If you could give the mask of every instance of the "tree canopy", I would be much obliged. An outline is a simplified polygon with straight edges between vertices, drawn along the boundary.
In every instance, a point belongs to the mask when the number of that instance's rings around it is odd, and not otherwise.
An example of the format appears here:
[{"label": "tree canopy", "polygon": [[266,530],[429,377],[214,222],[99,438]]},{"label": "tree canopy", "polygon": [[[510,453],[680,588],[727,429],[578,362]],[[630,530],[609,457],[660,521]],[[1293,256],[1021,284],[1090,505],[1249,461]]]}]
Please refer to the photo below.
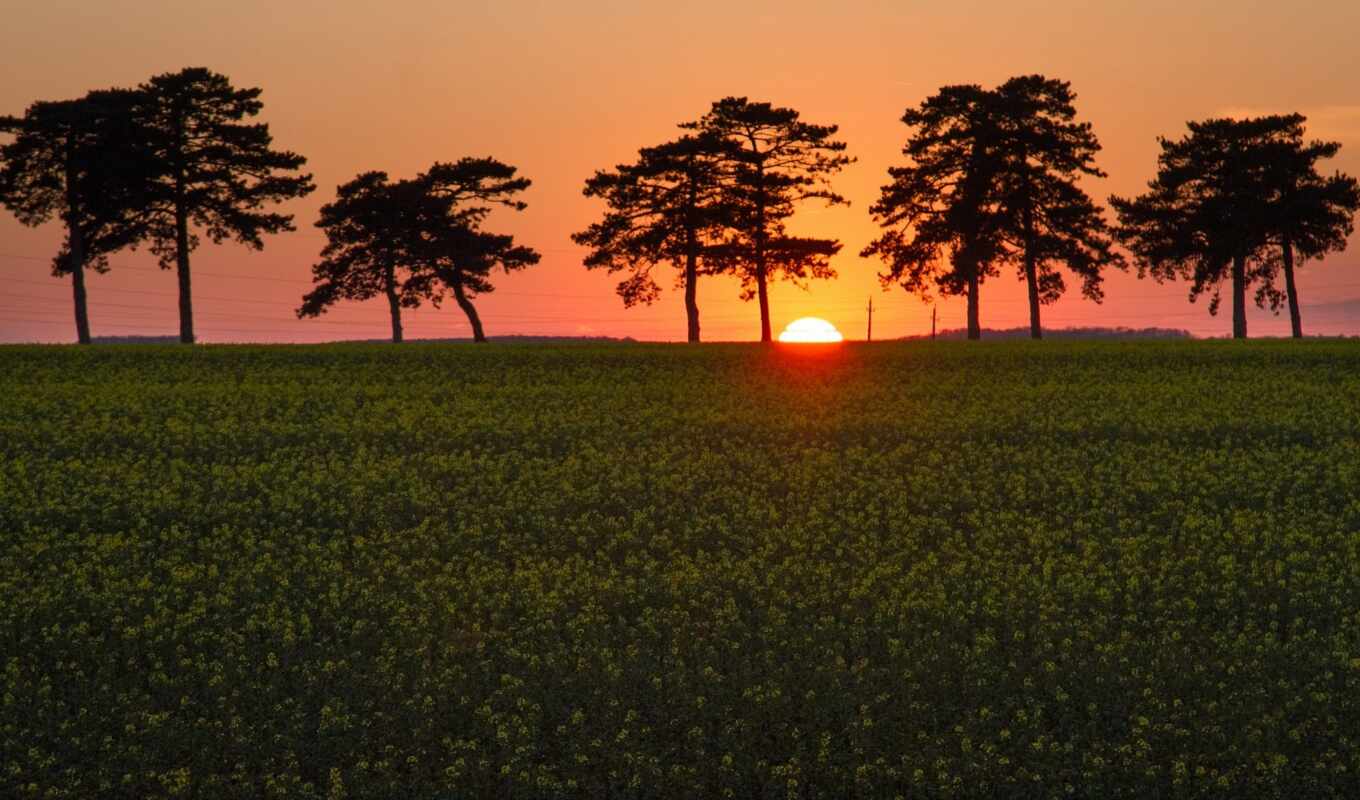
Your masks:
[{"label": "tree canopy", "polygon": [[0,117],[0,131],[14,138],[0,148],[0,201],[25,225],[36,226],[58,218],[65,226],[65,239],[53,262],[53,275],[72,277],[74,312],[79,343],[91,342],[84,269],[108,270],[108,254],[139,243],[146,235],[149,186],[145,176],[154,164],[139,135],[136,119],[137,93],[126,90],[100,90],[77,100],[33,103],[22,117]]},{"label": "tree canopy", "polygon": [[885,287],[897,284],[928,302],[934,290],[945,296],[967,296],[969,339],[980,339],[979,286],[985,278],[998,274],[997,259],[1004,253],[1006,220],[996,202],[996,179],[1004,159],[994,95],[977,85],[945,86],[918,107],[906,109],[901,121],[913,130],[903,150],[910,163],[888,169],[891,182],[882,187],[880,199],[869,210],[884,232],[861,252],[863,257],[878,256],[887,268],[878,276]]},{"label": "tree canopy", "polygon": [[1107,177],[1093,162],[1101,147],[1089,123],[1076,121],[1075,96],[1067,82],[1033,75],[1011,78],[995,90],[1001,156],[997,176],[1004,248],[999,257],[1013,264],[1027,288],[1032,338],[1042,338],[1040,306],[1060,299],[1067,287],[1060,267],[1066,267],[1082,281],[1082,294],[1096,303],[1103,299],[1103,270],[1110,266],[1125,267],[1122,258],[1113,251],[1110,232],[1102,211],[1077,182],[1081,177]]},{"label": "tree canopy", "polygon": [[655,302],[661,290],[652,270],[659,264],[669,264],[677,269],[676,286],[684,288],[689,342],[700,341],[700,324],[697,300],[697,282],[710,248],[720,240],[730,220],[726,184],[732,150],[726,139],[704,132],[640,150],[637,162],[599,171],[585,184],[584,195],[603,199],[609,207],[602,220],[572,236],[574,242],[592,248],[584,261],[587,268],[627,273],[615,289],[627,307]]},{"label": "tree canopy", "polygon": [[[1353,218],[1360,206],[1360,187],[1355,178],[1339,173],[1328,176],[1320,174],[1317,167],[1319,161],[1336,157],[1341,145],[1337,142],[1305,140],[1305,117],[1297,113],[1268,118],[1274,129],[1264,145],[1272,151],[1266,158],[1266,189],[1269,199],[1267,223],[1268,236],[1280,256],[1263,259],[1256,271],[1260,284],[1257,294],[1258,305],[1268,302],[1273,310],[1286,300],[1290,313],[1292,335],[1297,338],[1303,335],[1299,296],[1295,276],[1297,254],[1301,260],[1320,259],[1329,253],[1343,251],[1353,230]],[[1285,289],[1282,293],[1275,283],[1278,270],[1284,273]]]},{"label": "tree canopy", "polygon": [[264,235],[294,230],[292,215],[265,210],[266,206],[308,194],[315,188],[309,175],[296,173],[307,160],[296,153],[273,149],[268,124],[245,122],[261,112],[260,88],[237,89],[227,77],[204,68],[190,68],[157,76],[138,87],[138,119],[154,157],[151,179],[154,188],[148,236],[163,268],[177,267],[181,342],[194,342],[190,264],[190,253],[200,244],[196,229],[217,244],[229,238],[254,249],[262,249]]},{"label": "tree canopy", "polygon": [[934,293],[968,298],[968,337],[980,339],[980,286],[1004,264],[1013,264],[1027,287],[1032,337],[1042,337],[1040,306],[1057,300],[1067,289],[1060,267],[1067,267],[1083,281],[1083,295],[1100,302],[1104,267],[1123,264],[1115,252],[1101,211],[1077,182],[1082,177],[1104,177],[1093,161],[1100,146],[1088,122],[1076,122],[1075,97],[1068,83],[1035,75],[1013,78],[992,91],[977,85],[947,86],[915,108],[908,109],[901,120],[913,130],[903,151],[911,163],[888,169],[891,179],[870,211],[884,231],[861,255],[879,257],[887,268],[879,277],[885,287],[898,284],[928,302]]},{"label": "tree canopy", "polygon": [[1220,118],[1188,123],[1189,133],[1179,140],[1160,139],[1159,171],[1146,192],[1135,198],[1112,197],[1110,201],[1119,217],[1117,235],[1134,256],[1139,275],[1149,275],[1158,281],[1183,279],[1191,281],[1190,301],[1211,292],[1210,313],[1218,311],[1221,282],[1230,279],[1234,338],[1247,336],[1246,293],[1251,282],[1262,281],[1263,291],[1256,296],[1260,305],[1269,300],[1273,270],[1267,248],[1272,238],[1272,225],[1277,213],[1271,179],[1277,168],[1271,161],[1279,155],[1290,126],[1286,117],[1270,116],[1241,120]]},{"label": "tree canopy", "polygon": [[832,278],[836,274],[829,261],[842,247],[836,239],[792,236],[787,230],[787,222],[801,202],[818,199],[829,205],[849,205],[846,199],[832,190],[830,178],[854,160],[845,154],[846,144],[834,138],[839,127],[805,122],[798,111],[740,97],[728,97],[715,102],[701,120],[681,126],[725,141],[731,150],[725,159],[730,176],[723,202],[726,207],[727,231],[722,242],[707,251],[713,271],[730,271],[741,280],[743,301],[758,297],[761,317],[761,342],[773,341],[767,285],[779,277],[803,286],[808,279]]},{"label": "tree canopy", "polygon": [[495,205],[523,211],[525,204],[516,198],[531,182],[516,175],[516,169],[490,158],[465,158],[455,163],[438,163],[413,179],[391,182],[385,172],[369,172],[338,188],[336,201],[324,207],[318,225],[327,233],[328,243],[312,272],[316,287],[304,297],[298,316],[317,316],[339,300],[364,300],[382,294],[388,299],[394,342],[402,341],[401,307],[416,307],[427,300],[437,307],[448,290],[467,316],[477,342],[487,341],[482,323],[471,300],[479,294],[495,291],[489,275],[498,266],[509,272],[539,263],[539,253],[515,244],[512,236],[484,231],[481,226]]}]

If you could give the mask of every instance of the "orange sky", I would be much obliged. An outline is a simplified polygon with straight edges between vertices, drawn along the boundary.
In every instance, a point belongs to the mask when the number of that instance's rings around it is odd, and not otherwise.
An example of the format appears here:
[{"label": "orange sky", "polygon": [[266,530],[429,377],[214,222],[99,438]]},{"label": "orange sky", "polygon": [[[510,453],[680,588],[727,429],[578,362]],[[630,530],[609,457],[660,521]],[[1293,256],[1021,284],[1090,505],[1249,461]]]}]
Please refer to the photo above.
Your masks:
[{"label": "orange sky", "polygon": [[[875,339],[928,332],[931,309],[899,288],[883,294],[875,277],[880,265],[856,255],[877,231],[866,213],[906,137],[900,113],[947,83],[997,84],[1012,75],[1037,72],[1071,81],[1105,148],[1099,163],[1112,177],[1089,186],[1095,196],[1137,193],[1154,172],[1157,134],[1180,136],[1185,120],[1230,113],[1300,111],[1310,116],[1312,133],[1344,142],[1333,168],[1360,175],[1360,4],[1353,0],[1014,2],[898,0],[894,2],[725,2],[397,0],[393,2],[238,0],[225,2],[47,0],[6,8],[0,40],[0,113],[20,113],[34,99],[61,99],[196,64],[224,72],[240,86],[260,86],[276,145],[307,155],[319,191],[288,206],[301,230],[268,239],[264,252],[206,244],[194,255],[196,323],[202,341],[316,341],[389,336],[384,301],[343,305],[317,320],[296,321],[293,314],[323,239],[311,224],[338,184],[369,168],[409,177],[437,160],[488,154],[517,166],[534,181],[526,213],[497,213],[490,224],[544,253],[542,265],[497,281],[499,291],[478,301],[489,334],[613,335],[652,340],[685,338],[682,296],[669,288],[651,308],[625,310],[613,292],[614,277],[585,270],[569,235],[595,220],[602,207],[579,192],[593,170],[632,159],[638,148],[675,136],[674,124],[700,116],[714,99],[733,93],[798,108],[810,122],[838,124],[857,161],[835,181],[850,208],[806,208],[791,223],[795,233],[840,237],[839,280],[815,283],[807,293],[783,283],[772,294],[775,330],[801,315],[823,315],[851,338],[863,338],[867,298],[875,296]],[[48,261],[61,240],[56,226],[28,230],[0,211],[0,341],[72,341],[69,282],[49,277]],[[1082,300],[1077,292],[1045,310],[1045,326],[1112,325],[1180,327],[1205,335],[1226,335],[1232,320],[1185,301],[1187,289],[1115,274],[1102,307]],[[175,278],[144,251],[115,256],[113,271],[88,282],[94,335],[176,333]],[[1360,334],[1360,249],[1304,268],[1300,283],[1306,332]],[[705,339],[747,340],[759,337],[758,308],[738,299],[735,279],[701,281],[700,304]],[[1026,324],[1023,285],[1007,274],[983,286],[982,315],[987,328]],[[407,314],[407,337],[467,336],[466,319],[452,306]],[[1289,320],[1258,313],[1251,317],[1252,335],[1287,334]],[[941,327],[962,326],[962,301],[940,303]]]}]

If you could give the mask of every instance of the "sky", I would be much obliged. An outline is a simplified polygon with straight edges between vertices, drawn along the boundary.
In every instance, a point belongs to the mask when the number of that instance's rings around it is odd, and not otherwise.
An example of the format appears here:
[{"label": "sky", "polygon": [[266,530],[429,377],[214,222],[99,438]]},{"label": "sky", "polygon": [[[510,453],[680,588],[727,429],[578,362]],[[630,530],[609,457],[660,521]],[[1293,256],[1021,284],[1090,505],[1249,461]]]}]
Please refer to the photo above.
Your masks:
[{"label": "sky", "polygon": [[[1175,0],[1036,2],[989,0],[803,1],[494,0],[313,1],[48,0],[6,8],[0,43],[0,114],[20,114],[31,101],[74,98],[91,89],[136,84],[156,74],[202,65],[228,75],[237,86],[259,86],[276,146],[306,155],[318,191],[284,205],[299,230],[268,238],[262,251],[206,241],[193,257],[196,321],[200,341],[304,342],[388,337],[385,300],[341,304],[319,319],[297,320],[294,314],[325,238],[312,223],[338,185],[369,169],[409,178],[437,161],[489,155],[516,166],[533,181],[524,212],[497,211],[487,224],[544,254],[538,267],[496,279],[497,291],[476,301],[489,335],[627,336],[645,340],[684,340],[683,297],[664,275],[662,299],[650,307],[625,309],[613,290],[619,277],[585,269],[570,235],[598,219],[604,206],[581,195],[585,179],[677,134],[676,125],[700,117],[713,101],[732,94],[795,108],[811,123],[836,124],[856,161],[833,180],[850,207],[805,206],[789,224],[793,233],[840,238],[845,247],[833,263],[840,277],[802,288],[778,284],[770,302],[776,332],[798,316],[824,316],[851,339],[865,337],[866,303],[874,298],[874,339],[929,333],[932,308],[899,287],[881,289],[878,262],[857,256],[878,231],[867,212],[907,138],[902,113],[949,83],[997,84],[1014,75],[1038,73],[1072,82],[1080,117],[1091,122],[1104,148],[1097,161],[1110,177],[1085,184],[1094,198],[1138,194],[1155,172],[1158,136],[1180,137],[1188,119],[1295,111],[1308,115],[1310,134],[1344,144],[1327,168],[1360,175],[1360,4],[1350,0]],[[50,259],[62,240],[57,225],[26,229],[0,209],[0,342],[74,340],[69,281],[50,276]],[[1043,311],[1045,327],[1111,326],[1183,328],[1203,337],[1229,335],[1232,315],[1187,302],[1188,287],[1113,273],[1102,305],[1083,300],[1078,290]],[[92,329],[96,336],[177,334],[176,278],[144,250],[115,254],[111,272],[88,280]],[[1346,252],[1303,266],[1299,282],[1307,333],[1360,335],[1360,242]],[[703,333],[706,340],[758,339],[759,308],[739,299],[736,279],[713,276],[698,285]],[[1012,273],[984,283],[980,304],[985,328],[1027,325],[1024,286]],[[407,338],[468,337],[467,319],[453,303],[406,313]],[[1287,335],[1289,318],[1256,311],[1249,316],[1252,336]],[[962,327],[965,305],[958,297],[937,303],[940,328]]]}]

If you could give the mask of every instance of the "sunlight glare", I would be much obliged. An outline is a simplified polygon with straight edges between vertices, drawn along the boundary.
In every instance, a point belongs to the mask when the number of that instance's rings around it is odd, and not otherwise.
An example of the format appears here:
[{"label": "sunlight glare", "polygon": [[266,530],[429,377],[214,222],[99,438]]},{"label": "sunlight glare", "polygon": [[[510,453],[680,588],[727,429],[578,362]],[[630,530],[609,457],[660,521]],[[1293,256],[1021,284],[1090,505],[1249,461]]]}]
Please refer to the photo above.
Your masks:
[{"label": "sunlight glare", "polygon": [[835,343],[843,341],[843,337],[831,323],[823,319],[815,317],[804,317],[791,322],[778,337],[780,342],[789,343]]}]

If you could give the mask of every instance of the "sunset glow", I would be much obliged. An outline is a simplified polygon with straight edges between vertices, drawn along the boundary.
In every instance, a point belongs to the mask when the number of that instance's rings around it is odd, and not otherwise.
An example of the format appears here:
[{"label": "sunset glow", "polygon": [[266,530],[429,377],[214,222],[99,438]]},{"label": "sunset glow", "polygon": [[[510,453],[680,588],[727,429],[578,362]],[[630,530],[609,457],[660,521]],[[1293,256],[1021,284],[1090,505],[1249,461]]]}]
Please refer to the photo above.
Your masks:
[{"label": "sunset glow", "polygon": [[[315,224],[338,186],[374,169],[400,181],[463,156],[495,157],[531,180],[521,213],[499,205],[485,224],[543,255],[533,268],[495,276],[495,292],[476,299],[488,335],[628,337],[646,341],[686,340],[684,292],[673,287],[674,267],[661,267],[656,302],[625,305],[616,290],[622,277],[582,265],[589,252],[569,237],[601,219],[606,205],[581,191],[594,172],[636,160],[640,150],[672,139],[729,93],[796,109],[811,123],[835,126],[855,161],[831,180],[850,205],[803,204],[788,221],[789,235],[838,239],[844,247],[829,260],[836,278],[770,284],[769,305],[778,321],[810,312],[862,331],[867,297],[875,297],[874,339],[929,335],[966,326],[966,300],[937,293],[929,304],[895,284],[882,291],[883,262],[859,254],[882,231],[868,214],[910,134],[900,117],[948,84],[998,85],[1016,75],[1038,73],[1072,82],[1080,121],[1090,122],[1102,146],[1095,164],[1110,177],[1085,181],[1084,188],[1103,208],[1109,195],[1136,196],[1155,175],[1159,136],[1181,137],[1189,120],[1299,111],[1308,117],[1308,137],[1343,143],[1324,170],[1360,174],[1360,91],[1353,38],[1360,25],[1360,3],[1320,0],[1303,13],[1290,3],[1251,6],[1208,0],[1161,14],[1132,3],[975,4],[863,3],[842,14],[809,2],[646,4],[406,1],[384,5],[338,0],[320,14],[310,5],[243,0],[222,6],[146,0],[139,3],[9,3],[0,36],[0,115],[21,115],[35,101],[76,98],[93,89],[134,86],[154,75],[197,65],[228,75],[240,87],[259,87],[274,147],[303,155],[317,191],[269,209],[293,216],[294,231],[264,237],[262,250],[206,239],[192,254],[195,325],[200,342],[316,342],[390,337],[389,310],[384,297],[340,303],[321,318],[295,315],[327,240]],[[0,274],[7,278],[0,342],[65,342],[73,339],[71,280],[51,276],[51,260],[65,241],[60,220],[32,228],[0,210]],[[1205,336],[1228,336],[1233,316],[1190,303],[1184,281],[1159,283],[1118,269],[1107,271],[1101,305],[1091,301],[1070,281],[1062,298],[1043,307],[1046,328],[1163,326]],[[146,246],[114,253],[108,272],[89,275],[89,316],[95,337],[175,335],[179,329],[176,274]],[[1360,333],[1360,292],[1349,275],[1360,266],[1360,245],[1308,262],[1297,277],[1309,335]],[[749,341],[760,336],[759,313],[735,275],[705,275],[696,288],[704,341]],[[983,286],[983,327],[1009,330],[1029,324],[1025,283],[1006,267]],[[409,310],[406,339],[471,338],[471,327],[456,302]],[[1290,317],[1250,304],[1251,335],[1289,335]],[[1290,52],[1287,69],[1254,53]]]},{"label": "sunset glow", "polygon": [[831,323],[823,319],[815,317],[804,317],[791,322],[779,336],[779,341],[785,343],[837,343],[843,341],[843,337]]}]

